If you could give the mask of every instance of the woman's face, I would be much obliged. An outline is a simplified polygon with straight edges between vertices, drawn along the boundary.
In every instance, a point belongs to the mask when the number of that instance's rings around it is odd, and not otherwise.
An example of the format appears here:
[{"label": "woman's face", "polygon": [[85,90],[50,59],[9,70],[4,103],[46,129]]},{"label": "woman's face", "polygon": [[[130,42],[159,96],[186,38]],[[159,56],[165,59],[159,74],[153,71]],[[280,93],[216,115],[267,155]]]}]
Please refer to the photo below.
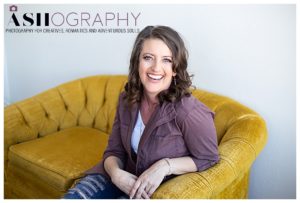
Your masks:
[{"label": "woman's face", "polygon": [[140,56],[139,61],[139,75],[144,88],[144,92],[149,96],[156,96],[162,91],[168,89],[172,81],[172,77],[177,74],[172,71],[173,59],[172,52],[168,47],[162,40],[158,39],[148,39],[144,41],[142,50]]}]

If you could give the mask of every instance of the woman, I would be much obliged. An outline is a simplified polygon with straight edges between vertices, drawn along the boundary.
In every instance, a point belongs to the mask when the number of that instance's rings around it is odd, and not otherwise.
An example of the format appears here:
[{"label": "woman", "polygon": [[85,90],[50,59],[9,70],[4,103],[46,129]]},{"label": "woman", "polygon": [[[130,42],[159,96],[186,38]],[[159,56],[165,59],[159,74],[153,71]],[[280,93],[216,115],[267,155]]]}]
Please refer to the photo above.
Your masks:
[{"label": "woman", "polygon": [[112,132],[101,162],[87,172],[85,177],[78,182],[63,198],[117,198],[124,197],[149,199],[162,182],[181,174],[205,170],[218,162],[219,158],[216,132],[213,120],[214,114],[203,104],[190,94],[191,79],[187,71],[187,51],[183,41],[177,32],[170,27],[162,26],[148,26],[140,32],[135,41],[131,56],[130,63],[128,81],[125,87],[125,92],[121,93]]}]

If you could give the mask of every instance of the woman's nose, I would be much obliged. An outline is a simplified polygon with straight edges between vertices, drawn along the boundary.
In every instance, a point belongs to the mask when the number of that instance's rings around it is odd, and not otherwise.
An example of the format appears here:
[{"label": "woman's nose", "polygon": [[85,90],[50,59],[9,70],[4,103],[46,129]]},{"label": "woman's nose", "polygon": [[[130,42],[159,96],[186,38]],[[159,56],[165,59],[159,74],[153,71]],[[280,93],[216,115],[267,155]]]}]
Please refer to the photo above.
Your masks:
[{"label": "woman's nose", "polygon": [[152,65],[151,68],[154,72],[160,72],[158,71],[162,68],[162,64],[158,61],[160,60],[154,60]]}]

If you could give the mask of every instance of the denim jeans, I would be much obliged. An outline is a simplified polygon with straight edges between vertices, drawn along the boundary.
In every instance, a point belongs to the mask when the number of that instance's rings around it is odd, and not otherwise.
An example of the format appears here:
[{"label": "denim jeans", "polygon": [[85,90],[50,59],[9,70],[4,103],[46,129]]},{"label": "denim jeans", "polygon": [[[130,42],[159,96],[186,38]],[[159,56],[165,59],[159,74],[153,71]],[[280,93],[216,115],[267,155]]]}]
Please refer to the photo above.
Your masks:
[{"label": "denim jeans", "polygon": [[74,187],[68,190],[66,194],[61,198],[65,199],[128,199],[129,197],[123,192],[119,189],[106,177],[100,174],[92,174],[84,177],[77,183],[76,183]]}]

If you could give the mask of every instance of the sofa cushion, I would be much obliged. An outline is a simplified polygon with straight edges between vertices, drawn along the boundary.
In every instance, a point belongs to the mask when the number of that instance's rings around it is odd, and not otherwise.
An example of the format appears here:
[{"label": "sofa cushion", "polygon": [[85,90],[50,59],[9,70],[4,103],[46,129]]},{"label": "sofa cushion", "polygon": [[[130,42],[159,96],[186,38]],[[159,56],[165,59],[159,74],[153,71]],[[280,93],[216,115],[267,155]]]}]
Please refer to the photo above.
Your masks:
[{"label": "sofa cushion", "polygon": [[107,134],[95,129],[82,127],[73,127],[75,128],[70,128],[36,139],[11,146],[9,150],[9,165],[12,165],[20,170],[25,170],[32,173],[37,178],[41,179],[53,187],[61,191],[65,191],[72,183],[75,179],[81,176],[83,172],[96,164],[102,157],[103,151],[105,150],[108,140],[108,136]]}]

